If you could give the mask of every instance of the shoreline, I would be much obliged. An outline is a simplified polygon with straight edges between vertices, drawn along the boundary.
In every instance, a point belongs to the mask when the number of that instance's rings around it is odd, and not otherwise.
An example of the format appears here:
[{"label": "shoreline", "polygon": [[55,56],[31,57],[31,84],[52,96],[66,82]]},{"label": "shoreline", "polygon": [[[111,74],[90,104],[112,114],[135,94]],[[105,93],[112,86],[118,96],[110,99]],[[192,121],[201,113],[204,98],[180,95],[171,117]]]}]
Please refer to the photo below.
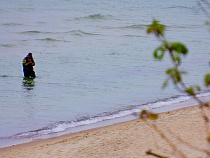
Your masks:
[{"label": "shoreline", "polygon": [[[18,157],[30,157],[31,153],[36,153],[33,157],[50,157],[57,154],[58,150],[71,150],[66,153],[68,154],[81,157],[86,155],[90,157],[107,157],[104,155],[107,148],[110,150],[110,156],[116,157],[116,151],[121,152],[126,145],[126,155],[136,149],[135,145],[142,145],[142,142],[144,142],[138,154],[142,154],[143,158],[145,155],[146,147],[148,148],[152,147],[155,150],[161,146],[166,150],[166,155],[172,152],[169,146],[162,140],[156,136],[154,138],[155,133],[151,131],[151,130],[145,122],[139,119],[135,119],[128,121],[122,122],[111,125],[89,129],[56,137],[39,140],[7,147],[0,148],[0,157],[12,157],[15,155]],[[177,130],[179,135],[185,137],[189,136],[189,138],[184,141],[189,141],[197,146],[197,148],[204,148],[205,140],[204,136],[201,136],[196,133],[201,132],[205,132],[202,127],[203,123],[197,123],[199,122],[203,122],[202,118],[200,118],[199,109],[199,105],[194,106],[186,107],[168,112],[164,112],[159,114],[159,118],[156,122],[162,127],[164,131],[168,132],[168,129],[165,129],[165,124]],[[187,127],[195,126],[195,131],[191,129],[185,129],[185,125]],[[188,154],[192,151],[184,148],[179,150],[186,150]],[[202,153],[199,151],[195,151],[194,156]],[[196,140],[196,143],[192,140],[191,136],[195,136]],[[51,156],[46,154],[49,153],[48,149],[53,153]],[[183,122],[183,118],[187,120],[187,124]],[[101,150],[104,152],[96,153],[97,150]],[[207,110],[209,117],[210,115],[209,109]],[[92,149],[91,146],[94,146],[95,150]],[[77,151],[78,152],[72,152],[73,149]],[[159,144],[154,142],[160,142],[160,146]],[[81,151],[81,147],[85,150]],[[60,156],[65,158],[65,155]],[[115,148],[112,148],[114,144]],[[176,139],[172,141],[177,141]],[[109,140],[107,143],[107,139]],[[106,148],[102,147],[106,146]],[[186,143],[190,144],[189,142]],[[69,149],[73,148],[72,150]]]},{"label": "shoreline", "polygon": [[10,152],[11,151],[21,149],[26,147],[30,147],[38,145],[41,145],[46,143],[50,143],[55,141],[59,141],[64,139],[69,138],[80,135],[85,134],[89,132],[93,132],[101,130],[105,128],[108,128],[113,126],[122,124],[132,122],[137,120],[139,119],[135,119],[127,121],[111,124],[113,125],[109,125],[100,127],[92,128],[85,130],[80,131],[72,133],[70,133],[54,137],[52,137],[44,139],[36,140],[28,142],[15,145],[4,147],[0,148],[0,157],[2,153]]},{"label": "shoreline", "polygon": [[[197,105],[197,103],[194,99],[190,98],[187,96],[181,96],[173,98],[169,98],[166,100],[160,100],[153,102],[137,106],[134,106],[134,108],[122,110],[123,111],[117,111],[120,113],[114,113],[110,115],[100,117],[96,117],[96,119],[92,119],[74,123],[79,125],[72,127],[71,123],[69,124],[64,123],[63,125],[61,123],[61,127],[56,126],[54,128],[57,130],[56,128],[63,128],[62,125],[63,127],[64,126],[63,130],[57,132],[53,132],[54,129],[51,129],[53,133],[39,134],[41,135],[38,134],[46,131],[38,130],[28,132],[24,132],[22,137],[21,135],[13,138],[12,137],[3,139],[0,139],[1,145],[0,143],[0,148],[7,147],[14,145],[22,144],[25,143],[42,139],[46,139],[77,132],[86,130],[110,125],[131,120],[138,118],[140,111],[145,109],[150,111],[154,113],[161,113],[175,110],[186,107]],[[208,97],[210,93],[204,93],[200,96],[203,101],[205,100],[209,100]],[[45,132],[51,132],[49,131],[51,130],[47,131]],[[32,134],[29,133],[32,132]]]}]

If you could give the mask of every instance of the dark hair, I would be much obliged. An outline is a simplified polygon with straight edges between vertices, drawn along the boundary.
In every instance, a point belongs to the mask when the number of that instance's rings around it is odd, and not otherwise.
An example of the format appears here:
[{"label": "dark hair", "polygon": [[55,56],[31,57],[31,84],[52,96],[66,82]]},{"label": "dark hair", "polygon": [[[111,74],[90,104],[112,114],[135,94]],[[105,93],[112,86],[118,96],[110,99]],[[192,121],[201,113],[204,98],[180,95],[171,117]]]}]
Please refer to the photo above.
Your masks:
[{"label": "dark hair", "polygon": [[28,53],[29,56],[32,56],[32,53]]}]

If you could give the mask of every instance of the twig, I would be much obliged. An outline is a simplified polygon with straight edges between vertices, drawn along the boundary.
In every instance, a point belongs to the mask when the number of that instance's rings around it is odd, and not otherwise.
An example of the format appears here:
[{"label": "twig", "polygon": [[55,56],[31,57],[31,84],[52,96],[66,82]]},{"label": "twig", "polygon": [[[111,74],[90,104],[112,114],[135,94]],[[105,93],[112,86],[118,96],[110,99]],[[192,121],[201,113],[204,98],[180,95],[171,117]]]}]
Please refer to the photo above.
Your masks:
[{"label": "twig", "polygon": [[151,155],[156,157],[159,158],[167,158],[169,157],[165,157],[155,153],[150,150],[146,152],[147,155]]},{"label": "twig", "polygon": [[172,149],[178,153],[182,158],[187,158],[184,153],[183,153],[179,150],[178,149],[176,146],[175,144],[174,146],[174,142],[173,144],[170,139],[158,128],[158,126],[153,123],[150,124],[147,120],[145,120],[149,126],[153,128],[166,142],[170,145]]}]

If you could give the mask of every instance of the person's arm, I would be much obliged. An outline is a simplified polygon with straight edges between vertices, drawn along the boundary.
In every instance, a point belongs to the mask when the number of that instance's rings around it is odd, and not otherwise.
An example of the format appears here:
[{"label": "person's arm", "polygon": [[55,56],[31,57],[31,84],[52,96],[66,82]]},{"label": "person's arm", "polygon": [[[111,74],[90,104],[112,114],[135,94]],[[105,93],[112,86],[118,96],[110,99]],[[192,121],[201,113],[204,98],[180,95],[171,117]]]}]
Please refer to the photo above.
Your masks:
[{"label": "person's arm", "polygon": [[35,63],[32,57],[32,66],[35,66]]},{"label": "person's arm", "polygon": [[26,59],[23,59],[23,66],[25,66],[29,65],[29,62],[26,61]]}]

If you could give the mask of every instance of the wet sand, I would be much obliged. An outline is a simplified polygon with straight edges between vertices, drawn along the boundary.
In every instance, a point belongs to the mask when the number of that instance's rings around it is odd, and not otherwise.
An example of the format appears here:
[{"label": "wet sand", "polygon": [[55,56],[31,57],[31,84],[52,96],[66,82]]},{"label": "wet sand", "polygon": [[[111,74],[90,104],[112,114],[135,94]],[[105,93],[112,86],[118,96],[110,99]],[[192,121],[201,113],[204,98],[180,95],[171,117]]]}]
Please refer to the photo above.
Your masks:
[{"label": "wet sand", "polygon": [[[206,151],[208,148],[208,144],[206,140],[207,134],[207,127],[201,113],[199,106],[194,106],[159,114],[159,119],[155,121],[144,121],[140,119],[119,123],[112,125],[88,130],[69,134],[53,138],[35,141],[0,149],[0,158],[59,158],[70,158],[68,157],[76,158],[85,157],[89,158],[92,157],[99,158],[106,157],[111,158],[115,157],[124,158],[135,158],[154,157],[145,153],[150,150],[154,153],[167,157],[181,157],[182,153],[190,158],[202,158],[207,157]],[[171,144],[174,144],[178,151],[176,153],[165,139],[162,138],[159,132],[163,132],[167,138],[169,138]],[[205,108],[205,112],[208,117],[210,117],[210,110]],[[158,133],[153,127],[158,127]]]}]

